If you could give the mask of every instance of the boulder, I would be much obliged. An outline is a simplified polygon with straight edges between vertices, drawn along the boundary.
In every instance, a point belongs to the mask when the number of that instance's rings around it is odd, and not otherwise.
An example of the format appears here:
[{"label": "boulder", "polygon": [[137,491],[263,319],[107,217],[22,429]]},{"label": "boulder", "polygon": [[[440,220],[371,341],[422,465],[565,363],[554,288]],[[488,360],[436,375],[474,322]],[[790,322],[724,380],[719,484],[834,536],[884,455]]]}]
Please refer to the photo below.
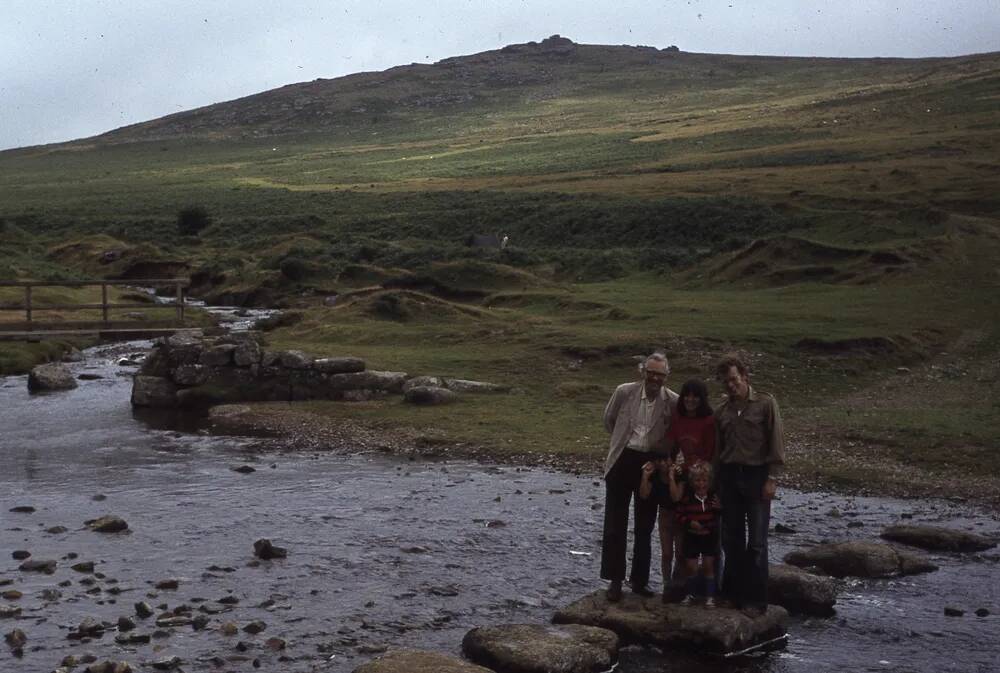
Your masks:
[{"label": "boulder", "polygon": [[410,388],[404,392],[404,400],[412,404],[429,406],[446,404],[454,402],[458,400],[458,395],[453,391],[445,388],[428,386],[416,386]]},{"label": "boulder", "polygon": [[172,373],[172,379],[176,384],[184,386],[195,386],[203,384],[208,378],[210,370],[206,365],[200,364],[179,365]]},{"label": "boulder", "polygon": [[411,650],[395,650],[388,652],[374,660],[364,664],[354,670],[353,673],[493,673],[491,670],[442,653]]},{"label": "boulder", "polygon": [[792,551],[784,559],[787,564],[801,567],[814,566],[835,577],[885,578],[934,571],[938,567],[923,556],[900,551],[887,544],[871,541],[852,541],[839,543],[823,544],[804,550]]},{"label": "boulder", "polygon": [[819,616],[829,616],[835,614],[834,606],[836,602],[837,588],[836,581],[828,577],[814,575],[794,566],[783,564],[770,565],[768,580],[768,598],[770,602],[782,606],[791,613],[795,613]]},{"label": "boulder", "polygon": [[444,383],[441,378],[433,376],[416,376],[406,381],[403,386],[402,390],[404,394],[414,387],[444,387]]},{"label": "boulder", "polygon": [[177,386],[167,378],[162,377],[138,375],[134,378],[131,402],[133,406],[171,408],[177,405]]},{"label": "boulder", "polygon": [[35,366],[31,371],[28,378],[28,390],[33,393],[62,390],[75,389],[78,384],[69,369],[61,363],[49,363]]},{"label": "boulder", "polygon": [[328,380],[327,385],[328,389],[333,392],[362,389],[377,390],[383,390],[394,393],[402,393],[402,388],[408,377],[405,372],[395,372],[367,370],[366,371],[331,375]]},{"label": "boulder", "polygon": [[237,344],[233,352],[233,361],[236,366],[243,367],[259,364],[262,358],[262,350],[258,342],[252,339],[244,339],[241,343]]},{"label": "boulder", "polygon": [[318,359],[313,362],[313,368],[321,373],[330,374],[351,373],[364,371],[366,367],[364,360],[354,357],[335,357],[331,358],[324,358]]},{"label": "boulder", "polygon": [[561,625],[509,624],[471,629],[462,640],[462,653],[472,661],[494,670],[509,673],[593,673],[610,670],[618,658],[619,638],[614,632],[603,628],[573,624]]},{"label": "boulder", "polygon": [[288,553],[286,548],[274,546],[269,539],[263,538],[254,542],[253,547],[255,556],[261,559],[266,560],[281,558],[286,558]]},{"label": "boulder", "polygon": [[882,532],[881,537],[888,540],[933,551],[969,552],[982,551],[995,547],[997,542],[988,538],[972,533],[940,527],[925,525],[895,525],[887,528]]},{"label": "boulder", "polygon": [[26,560],[19,566],[19,570],[27,572],[42,572],[46,574],[53,574],[57,567],[57,561],[53,560],[39,560]]},{"label": "boulder", "polygon": [[277,360],[280,366],[290,369],[307,369],[311,367],[313,363],[313,357],[301,351],[294,350],[279,352],[277,355]]},{"label": "boulder", "polygon": [[128,525],[126,521],[119,517],[112,515],[106,515],[93,520],[84,521],[85,523],[92,531],[104,533],[116,533],[124,531],[128,529]]},{"label": "boulder", "polygon": [[233,362],[233,354],[237,347],[232,344],[219,344],[202,351],[199,359],[199,363],[206,366],[214,367],[231,365]]},{"label": "boulder", "polygon": [[622,640],[622,644],[654,645],[666,649],[690,649],[713,654],[731,653],[783,640],[787,630],[788,612],[780,606],[770,605],[762,615],[752,618],[738,610],[663,603],[659,596],[646,599],[630,592],[625,593],[620,602],[608,602],[604,589],[584,597],[556,612],[552,621],[558,624],[580,624],[602,627],[615,632]]},{"label": "boulder", "polygon": [[456,392],[467,393],[505,393],[511,391],[509,386],[477,381],[449,378],[445,378],[443,381],[443,386]]}]

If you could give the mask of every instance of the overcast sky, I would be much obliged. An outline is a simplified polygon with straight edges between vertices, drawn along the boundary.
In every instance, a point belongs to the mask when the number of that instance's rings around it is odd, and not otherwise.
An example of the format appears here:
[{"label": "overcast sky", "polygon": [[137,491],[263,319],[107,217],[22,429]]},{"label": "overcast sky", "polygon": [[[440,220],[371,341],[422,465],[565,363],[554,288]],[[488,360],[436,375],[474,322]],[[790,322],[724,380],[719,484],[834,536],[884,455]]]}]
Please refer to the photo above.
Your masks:
[{"label": "overcast sky", "polygon": [[560,34],[581,43],[670,46],[696,52],[816,56],[948,56],[1000,50],[1000,0],[589,0],[302,0],[0,0],[0,149],[62,141],[93,135],[121,126],[294,83],[477,52]]}]

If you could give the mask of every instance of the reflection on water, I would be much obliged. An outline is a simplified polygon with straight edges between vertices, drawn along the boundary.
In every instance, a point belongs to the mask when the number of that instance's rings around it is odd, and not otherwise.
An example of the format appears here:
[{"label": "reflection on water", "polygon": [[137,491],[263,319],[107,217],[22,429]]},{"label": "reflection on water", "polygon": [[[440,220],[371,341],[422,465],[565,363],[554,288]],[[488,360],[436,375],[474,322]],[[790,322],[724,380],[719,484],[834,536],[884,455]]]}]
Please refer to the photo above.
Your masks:
[{"label": "reflection on water", "polygon": [[[534,469],[407,461],[362,455],[253,453],[249,439],[211,437],[197,431],[197,420],[187,419],[191,432],[178,432],[173,418],[149,424],[135,417],[128,405],[130,368],[116,365],[121,352],[137,349],[130,345],[93,350],[74,370],[103,376],[62,394],[28,396],[24,376],[0,382],[0,511],[2,515],[0,576],[21,592],[22,618],[8,623],[26,631],[34,650],[19,661],[0,651],[0,671],[53,670],[65,654],[90,652],[135,663],[178,655],[194,670],[209,669],[211,657],[236,658],[222,670],[248,670],[256,657],[264,670],[349,672],[383,646],[409,646],[457,653],[462,636],[473,626],[511,622],[545,622],[555,609],[598,587],[602,489],[596,479]],[[991,671],[1000,650],[996,635],[998,553],[936,556],[940,572],[898,580],[845,582],[835,618],[794,620],[786,651],[728,661],[663,653],[653,648],[627,648],[619,670],[629,673],[660,671]],[[955,502],[908,502],[787,492],[775,506],[773,519],[799,531],[794,535],[772,536],[773,558],[810,542],[877,536],[881,527],[913,512],[915,519],[997,533],[997,520]],[[154,604],[208,606],[212,621],[208,630],[180,629],[147,645],[118,646],[110,635],[84,645],[66,639],[67,629],[89,615],[114,622],[141,599]],[[105,537],[83,529],[83,521],[108,513],[120,514],[131,524],[131,534]],[[9,550],[28,549],[35,558],[60,560],[53,576],[19,572]],[[253,566],[252,543],[263,536],[290,550],[289,559]],[[228,620],[241,626],[256,618],[268,624],[262,635],[223,636],[216,627]],[[100,575],[91,586],[70,564],[93,560]],[[269,636],[287,640],[287,650],[275,653],[263,644]],[[179,590],[154,591],[153,582],[178,578]],[[964,617],[944,617],[945,605],[965,609]],[[34,505],[33,514],[10,513],[16,505]],[[241,475],[230,468],[250,463],[257,471]],[[62,592],[58,601],[43,600],[45,588]],[[229,594],[240,601],[228,607],[215,601]],[[987,618],[973,615],[977,607],[991,610]],[[138,632],[153,632],[152,624],[140,623]],[[66,526],[67,532],[45,532],[54,526]]]}]

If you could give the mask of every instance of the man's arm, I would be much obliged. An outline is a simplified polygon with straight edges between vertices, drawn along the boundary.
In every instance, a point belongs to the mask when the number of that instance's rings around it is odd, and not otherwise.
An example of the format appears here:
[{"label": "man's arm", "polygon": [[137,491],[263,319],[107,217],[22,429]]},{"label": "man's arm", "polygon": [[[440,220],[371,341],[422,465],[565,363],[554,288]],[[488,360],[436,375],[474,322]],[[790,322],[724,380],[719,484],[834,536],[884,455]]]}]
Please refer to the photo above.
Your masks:
[{"label": "man's arm", "polygon": [[772,396],[768,408],[769,412],[767,418],[768,441],[767,454],[764,459],[768,469],[768,478],[764,485],[762,496],[764,500],[772,500],[777,490],[777,479],[784,471],[784,455],[785,451],[783,426],[777,402]]},{"label": "man's arm", "polygon": [[622,392],[622,386],[618,386],[612,395],[604,411],[603,420],[604,426],[608,433],[613,433],[619,410],[622,403],[622,399],[624,395]]}]

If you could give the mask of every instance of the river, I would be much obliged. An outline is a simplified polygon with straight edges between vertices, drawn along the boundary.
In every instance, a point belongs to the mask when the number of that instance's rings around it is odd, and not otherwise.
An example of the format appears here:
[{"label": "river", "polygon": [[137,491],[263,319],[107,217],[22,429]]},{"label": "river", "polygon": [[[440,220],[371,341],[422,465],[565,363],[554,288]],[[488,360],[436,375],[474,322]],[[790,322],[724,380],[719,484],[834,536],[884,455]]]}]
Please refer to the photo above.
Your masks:
[{"label": "river", "polygon": [[[531,468],[485,466],[466,462],[413,461],[375,454],[281,452],[255,438],[214,436],[198,424],[136,417],[128,404],[134,365],[119,360],[149,344],[136,342],[89,349],[72,371],[95,376],[72,391],[29,396],[25,377],[0,378],[0,579],[24,596],[0,604],[21,606],[21,616],[0,621],[5,633],[17,626],[29,636],[22,659],[0,650],[0,670],[11,673],[50,671],[68,654],[129,661],[134,666],[177,655],[184,670],[251,671],[255,661],[264,670],[349,672],[386,646],[408,646],[458,654],[462,635],[477,625],[548,621],[554,610],[603,585],[598,578],[603,490],[597,478]],[[938,572],[893,580],[847,581],[832,619],[792,618],[788,648],[735,662],[634,647],[624,649],[618,671],[756,671],[802,673],[825,671],[993,671],[1000,660],[998,550],[976,555],[935,554]],[[881,528],[900,519],[960,527],[991,535],[1000,533],[997,517],[960,502],[845,497],[785,490],[775,505],[772,520],[795,528],[796,535],[772,535],[772,561],[798,546],[821,541],[876,537]],[[67,639],[68,632],[88,616],[115,622],[141,600],[165,608],[210,606],[209,628],[165,629],[145,645],[117,646],[113,631],[88,643]],[[102,535],[85,529],[84,521],[106,514],[120,514],[131,526],[128,534]],[[20,572],[14,550],[30,551],[31,558],[58,560],[54,575]],[[286,560],[255,562],[251,545],[263,536],[290,550]],[[241,627],[254,619],[267,624],[262,634],[226,636],[217,627],[228,620]],[[96,575],[75,572],[71,564],[93,560]],[[283,638],[288,647],[276,651],[264,644],[269,637]],[[154,583],[176,578],[178,589],[156,590]],[[156,632],[151,620],[139,620],[138,633]],[[962,617],[945,617],[945,605],[965,610]],[[34,506],[34,513],[10,512],[17,506]],[[243,464],[256,468],[251,474],[232,470]],[[239,601],[228,605],[216,602],[227,596]]]}]

